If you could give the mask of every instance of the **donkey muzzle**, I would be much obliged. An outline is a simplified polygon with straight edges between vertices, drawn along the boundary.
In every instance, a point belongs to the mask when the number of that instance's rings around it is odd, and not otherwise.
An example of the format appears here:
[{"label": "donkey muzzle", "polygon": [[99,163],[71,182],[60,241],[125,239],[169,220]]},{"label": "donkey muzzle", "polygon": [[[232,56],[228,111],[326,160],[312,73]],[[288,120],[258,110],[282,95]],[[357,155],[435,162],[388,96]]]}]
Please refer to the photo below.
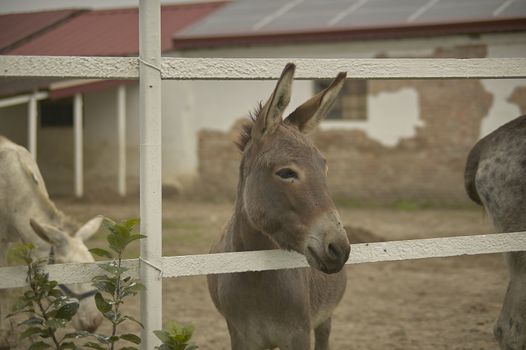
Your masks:
[{"label": "donkey muzzle", "polygon": [[306,248],[304,254],[306,257],[309,265],[325,273],[335,273],[340,271],[348,259],[350,252],[350,245],[345,231],[339,222],[340,221],[328,220],[325,219],[318,223],[317,228],[307,237]]}]

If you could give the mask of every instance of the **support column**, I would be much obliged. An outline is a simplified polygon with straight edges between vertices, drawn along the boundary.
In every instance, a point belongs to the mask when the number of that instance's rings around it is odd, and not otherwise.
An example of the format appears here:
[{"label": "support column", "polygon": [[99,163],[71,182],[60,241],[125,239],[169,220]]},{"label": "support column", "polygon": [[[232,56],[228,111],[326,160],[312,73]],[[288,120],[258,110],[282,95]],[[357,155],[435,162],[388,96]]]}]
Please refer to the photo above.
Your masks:
[{"label": "support column", "polygon": [[139,16],[140,38],[140,57],[139,61],[140,71],[139,85],[140,89],[139,111],[140,123],[140,206],[141,232],[148,236],[140,241],[140,278],[146,287],[146,291],[141,293],[141,321],[145,327],[141,334],[141,350],[151,350],[160,343],[152,331],[162,329],[162,285],[161,266],[162,247],[161,154],[161,85],[160,60],[161,56],[160,43],[160,0],[140,0]]},{"label": "support column", "polygon": [[28,108],[28,149],[30,153],[35,161],[37,160],[37,114],[38,116],[37,107],[37,96],[36,92],[29,97]]},{"label": "support column", "polygon": [[125,85],[119,85],[117,92],[117,111],[118,145],[118,191],[119,195],[123,197],[126,196],[126,127],[126,89]]},{"label": "support column", "polygon": [[83,101],[81,93],[77,93],[74,97],[74,103],[73,107],[74,111],[74,122],[73,120],[74,128],[74,188],[75,196],[78,198],[82,197],[84,192],[83,185]]}]

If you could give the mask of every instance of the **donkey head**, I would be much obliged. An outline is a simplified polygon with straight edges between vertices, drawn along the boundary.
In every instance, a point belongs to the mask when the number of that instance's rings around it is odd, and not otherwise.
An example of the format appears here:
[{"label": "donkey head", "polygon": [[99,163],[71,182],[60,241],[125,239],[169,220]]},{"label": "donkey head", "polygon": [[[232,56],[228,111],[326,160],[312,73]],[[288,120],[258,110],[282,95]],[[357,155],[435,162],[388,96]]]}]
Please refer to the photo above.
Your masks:
[{"label": "donkey head", "polygon": [[[102,222],[102,217],[95,217],[85,224],[72,235],[65,232],[57,227],[40,223],[33,219],[30,219],[30,225],[38,236],[46,242],[51,245],[51,249],[49,259],[51,263],[82,263],[95,261],[84,242],[97,232]],[[95,331],[102,322],[102,317],[95,304],[93,296],[94,292],[94,288],[88,283],[83,284],[67,285],[60,285],[61,289],[71,297],[76,297],[80,303],[78,311],[72,320],[74,327],[79,330]]]},{"label": "donkey head", "polygon": [[241,167],[240,195],[243,201],[242,206],[251,225],[268,236],[282,248],[296,251],[306,256],[308,263],[313,267],[326,273],[334,273],[340,271],[349,257],[350,245],[334,204],[328,192],[326,181],[328,168],[326,160],[310,140],[306,137],[306,133],[314,129],[327,114],[343,85],[346,74],[341,72],[329,87],[301,105],[283,121],[282,115],[290,100],[291,90],[295,66],[289,63],[285,68],[270,98],[258,112],[252,125],[247,127],[239,145],[243,152]]}]

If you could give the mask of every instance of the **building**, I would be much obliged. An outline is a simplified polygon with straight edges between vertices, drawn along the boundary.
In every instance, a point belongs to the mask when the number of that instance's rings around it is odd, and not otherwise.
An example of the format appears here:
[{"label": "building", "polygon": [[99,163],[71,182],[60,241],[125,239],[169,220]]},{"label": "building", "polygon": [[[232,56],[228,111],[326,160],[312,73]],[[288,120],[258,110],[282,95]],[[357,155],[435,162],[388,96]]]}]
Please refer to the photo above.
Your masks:
[{"label": "building", "polygon": [[[314,57],[318,58],[427,57],[447,58],[526,57],[526,3],[522,1],[478,0],[401,0],[397,1],[381,0],[284,0],[262,1],[239,0],[230,2],[163,7],[163,51],[165,56],[202,57]],[[463,167],[467,153],[476,140],[508,120],[526,112],[526,80],[348,80],[339,102],[329,117],[313,135],[315,141],[330,161],[329,186],[336,196],[349,201],[395,202],[408,200],[422,202],[452,203],[467,202],[463,187]],[[237,131],[232,127],[271,92],[274,81],[163,81],[163,183],[207,197],[234,195],[239,154],[231,142]],[[86,193],[110,193],[116,189],[118,168],[117,111],[119,90],[126,93],[126,176],[129,190],[137,189],[138,161],[137,85],[133,82],[71,82],[0,81],[0,96],[8,97],[39,90],[51,97],[41,102],[38,131],[38,162],[53,194],[70,194],[73,187],[73,134],[71,126],[48,125],[68,118],[47,118],[47,104],[69,103],[62,110],[72,111],[72,96],[82,93],[84,104],[84,161]],[[66,11],[55,13],[47,26],[36,20],[32,34],[16,33],[0,40],[2,54],[89,55],[136,55],[138,50],[136,10]],[[27,105],[0,108],[0,132],[22,144],[26,144]],[[325,81],[296,81],[291,109],[324,87]]]},{"label": "building", "polygon": [[[99,196],[138,191],[139,153],[138,84],[134,81],[55,80],[51,79],[0,79],[0,132],[14,141],[35,150],[35,154],[51,195],[71,195],[74,191],[79,195]],[[134,8],[107,10],[64,10],[0,15],[0,54],[7,55],[105,56],[137,56],[139,51],[138,10]],[[173,34],[221,7],[225,2],[215,2],[161,6],[161,46],[163,52],[171,51]],[[82,111],[82,129],[83,146],[80,155],[74,156],[75,124],[74,112],[75,106]],[[31,138],[27,135],[31,127],[31,120],[28,116],[28,102],[31,96],[38,100],[35,145],[31,145]],[[164,157],[164,179],[168,185],[175,182],[172,157]],[[74,172],[80,175],[80,187],[75,182]],[[74,171],[80,161],[82,170]],[[119,147],[119,138],[125,141]]]},{"label": "building", "polygon": [[[468,151],[478,139],[502,124],[526,112],[526,80],[348,80],[334,111],[313,136],[316,143],[329,160],[329,186],[335,196],[347,201],[367,202],[469,203],[463,187],[463,168]],[[504,2],[498,0],[426,1],[415,0],[307,1],[271,1],[267,2],[239,1],[231,3],[177,34],[174,45],[178,55],[189,57],[301,57],[324,58],[449,58],[526,57],[526,1]],[[230,129],[236,120],[254,107],[258,100],[265,100],[272,90],[273,82],[203,82],[186,82],[187,105],[177,113],[187,128],[201,135],[195,145],[193,137],[180,151],[187,152],[190,166],[198,169],[200,189],[205,196],[230,195],[235,191],[238,155],[230,140],[235,131]],[[325,86],[324,81],[296,81],[294,87],[291,109]]]}]

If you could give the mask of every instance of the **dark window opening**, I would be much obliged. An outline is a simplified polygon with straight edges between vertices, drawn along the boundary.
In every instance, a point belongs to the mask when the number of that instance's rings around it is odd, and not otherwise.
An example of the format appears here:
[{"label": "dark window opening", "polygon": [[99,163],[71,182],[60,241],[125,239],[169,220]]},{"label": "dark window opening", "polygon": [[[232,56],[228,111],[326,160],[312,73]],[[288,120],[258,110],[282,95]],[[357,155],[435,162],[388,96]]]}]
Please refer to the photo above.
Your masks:
[{"label": "dark window opening", "polygon": [[[367,120],[367,80],[347,80],[344,85],[331,110],[325,119],[329,120],[346,120],[363,121]],[[317,80],[315,83],[315,92],[317,93],[328,87],[332,81],[330,80]]]},{"label": "dark window opening", "polygon": [[49,127],[73,127],[73,98],[63,98],[65,99],[53,100],[44,100],[39,103],[40,109],[40,123],[42,128]]}]

